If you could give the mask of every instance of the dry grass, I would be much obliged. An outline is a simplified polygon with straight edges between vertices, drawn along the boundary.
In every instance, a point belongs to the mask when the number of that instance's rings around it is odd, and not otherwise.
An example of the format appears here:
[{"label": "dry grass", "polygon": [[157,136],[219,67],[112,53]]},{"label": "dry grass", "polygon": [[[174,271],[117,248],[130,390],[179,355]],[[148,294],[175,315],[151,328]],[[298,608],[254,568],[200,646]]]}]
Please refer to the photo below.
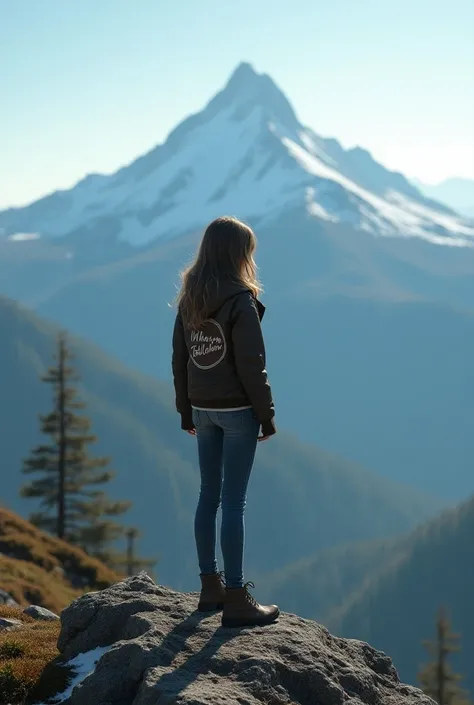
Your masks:
[{"label": "dry grass", "polygon": [[58,613],[73,600],[81,594],[81,590],[73,589],[63,577],[58,575],[52,575],[35,564],[20,560],[0,556],[0,587],[7,592],[21,605],[38,604]]},{"label": "dry grass", "polygon": [[34,693],[34,698],[47,698],[57,692],[61,692],[67,685],[70,671],[56,664],[54,671],[50,665],[47,689],[42,684],[46,685],[42,676],[45,667],[58,657],[57,645],[60,626],[59,622],[36,621],[24,614],[20,609],[9,607],[0,607],[0,617],[16,618],[23,622],[23,627],[17,630],[0,632],[0,702],[22,703],[29,700]]},{"label": "dry grass", "polygon": [[32,562],[50,572],[55,568],[61,568],[68,572],[77,574],[87,579],[87,584],[99,589],[107,587],[117,580],[117,574],[95,558],[90,557],[80,549],[40,530],[27,521],[10,511],[0,507],[0,552],[18,559]]},{"label": "dry grass", "polygon": [[[74,599],[84,592],[84,588],[91,590],[104,589],[118,580],[118,575],[99,561],[90,557],[80,549],[45,533],[10,511],[0,508],[0,553],[5,554],[0,556],[0,588],[4,589],[21,605],[38,604],[58,613]],[[70,576],[74,576],[82,581],[85,588],[74,587],[69,580]]]}]

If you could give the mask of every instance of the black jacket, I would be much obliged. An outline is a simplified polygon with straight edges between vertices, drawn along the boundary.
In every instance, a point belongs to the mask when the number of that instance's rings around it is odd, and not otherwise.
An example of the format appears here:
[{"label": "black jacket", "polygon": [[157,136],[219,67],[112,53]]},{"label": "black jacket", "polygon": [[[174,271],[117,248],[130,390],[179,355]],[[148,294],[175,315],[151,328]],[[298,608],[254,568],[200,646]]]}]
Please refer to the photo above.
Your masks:
[{"label": "black jacket", "polygon": [[266,309],[247,288],[237,284],[228,283],[220,285],[212,299],[207,320],[198,331],[189,329],[179,310],[177,315],[174,328],[172,365],[177,409],[182,416],[182,429],[193,429],[192,406],[207,409],[226,409],[251,406],[261,426],[264,435],[274,434],[274,405],[265,367],[265,348],[260,323]]}]

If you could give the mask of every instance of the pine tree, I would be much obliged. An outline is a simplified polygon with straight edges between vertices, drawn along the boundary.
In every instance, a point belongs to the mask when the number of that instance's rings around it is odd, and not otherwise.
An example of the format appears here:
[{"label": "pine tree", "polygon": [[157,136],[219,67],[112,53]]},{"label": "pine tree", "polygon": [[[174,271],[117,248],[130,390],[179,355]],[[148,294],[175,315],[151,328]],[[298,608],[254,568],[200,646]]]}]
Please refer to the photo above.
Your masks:
[{"label": "pine tree", "polygon": [[141,558],[136,555],[136,540],[140,537],[140,533],[138,529],[134,527],[130,527],[124,532],[126,537],[127,545],[125,555],[117,556],[114,562],[114,566],[119,569],[125,567],[126,575],[130,577],[137,574],[141,570],[148,569],[151,573],[153,567],[156,563],[156,559],[147,559]]},{"label": "pine tree", "polygon": [[39,527],[82,547],[91,554],[106,560],[110,544],[123,533],[124,527],[108,518],[124,513],[129,507],[130,502],[110,501],[100,486],[109,482],[115,475],[106,469],[110,461],[105,457],[94,457],[90,455],[88,446],[97,440],[91,432],[91,421],[79,412],[86,407],[73,384],[80,379],[71,365],[73,357],[69,348],[66,333],[59,333],[54,365],[49,368],[42,380],[53,387],[53,410],[45,415],[40,415],[41,431],[49,440],[33,449],[29,458],[24,461],[23,473],[39,475],[21,490],[21,496],[40,499],[40,510],[31,516],[31,521]]},{"label": "pine tree", "polygon": [[459,674],[454,673],[448,661],[450,654],[460,651],[459,642],[460,636],[451,632],[451,624],[443,609],[439,609],[436,625],[436,639],[424,643],[425,647],[432,658],[431,662],[426,665],[419,674],[419,681],[423,691],[440,705],[469,705],[466,693],[459,684],[462,678]]}]

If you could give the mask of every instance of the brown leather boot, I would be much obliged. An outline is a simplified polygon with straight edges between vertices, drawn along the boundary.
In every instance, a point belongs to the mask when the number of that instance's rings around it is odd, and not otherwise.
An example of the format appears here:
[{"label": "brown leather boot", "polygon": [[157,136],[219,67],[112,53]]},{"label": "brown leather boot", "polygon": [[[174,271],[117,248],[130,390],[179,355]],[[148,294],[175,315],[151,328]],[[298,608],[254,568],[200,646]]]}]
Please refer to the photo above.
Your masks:
[{"label": "brown leather boot", "polygon": [[243,588],[226,588],[226,596],[222,620],[222,626],[227,627],[260,626],[269,624],[275,621],[278,617],[280,613],[278,606],[274,605],[267,606],[263,606],[258,603],[249,592],[248,587],[255,588],[254,584],[248,581]]},{"label": "brown leather boot", "polygon": [[226,595],[222,572],[213,574],[205,575],[200,574],[202,587],[198,606],[198,610],[203,612],[219,610],[223,609]]}]

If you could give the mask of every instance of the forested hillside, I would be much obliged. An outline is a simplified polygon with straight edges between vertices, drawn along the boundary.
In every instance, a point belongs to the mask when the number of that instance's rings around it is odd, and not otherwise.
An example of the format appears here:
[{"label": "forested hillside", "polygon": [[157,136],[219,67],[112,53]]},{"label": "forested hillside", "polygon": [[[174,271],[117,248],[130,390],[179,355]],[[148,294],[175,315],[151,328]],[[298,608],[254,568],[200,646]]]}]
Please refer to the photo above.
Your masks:
[{"label": "forested hillside", "polygon": [[466,686],[474,693],[474,607],[472,597],[474,593],[474,563],[472,553],[474,530],[474,498],[458,507],[447,511],[395,545],[388,560],[373,572],[373,577],[344,601],[341,608],[328,617],[328,625],[336,633],[365,640],[390,654],[404,679],[411,683],[415,681],[419,664],[427,658],[421,642],[433,637],[436,614],[441,607],[445,608],[453,624],[453,630],[461,635],[461,651],[453,657],[454,666],[465,678]]}]

